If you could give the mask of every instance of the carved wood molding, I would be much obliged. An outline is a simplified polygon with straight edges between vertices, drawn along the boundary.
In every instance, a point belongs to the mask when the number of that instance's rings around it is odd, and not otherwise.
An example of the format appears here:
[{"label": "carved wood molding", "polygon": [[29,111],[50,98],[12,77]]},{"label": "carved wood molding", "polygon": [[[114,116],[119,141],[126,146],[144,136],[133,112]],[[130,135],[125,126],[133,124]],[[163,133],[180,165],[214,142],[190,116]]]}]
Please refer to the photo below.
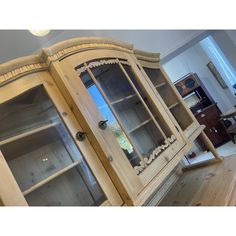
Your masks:
[{"label": "carved wood molding", "polygon": [[93,37],[83,37],[81,38],[76,38],[64,41],[56,44],[50,47],[42,49],[40,54],[23,57],[4,63],[0,65],[0,86],[11,81],[27,74],[35,72],[44,70],[48,70],[51,62],[59,60],[65,57],[79,52],[88,50],[105,49],[117,50],[132,54],[135,54],[137,58],[149,61],[156,62],[159,60],[159,54],[143,52],[143,51],[133,49],[133,45],[110,39],[101,38]]},{"label": "carved wood molding", "polygon": [[43,54],[46,59],[45,61],[49,66],[51,62],[55,61],[60,60],[70,55],[80,52],[88,50],[103,49],[108,49],[126,52],[129,53],[133,53],[133,51],[128,49],[113,45],[107,44],[82,44],[84,45],[79,45],[63,49],[59,51],[52,55],[49,55],[52,53],[47,53],[49,52],[44,49],[42,49]]},{"label": "carved wood molding", "polygon": [[138,60],[142,60],[144,61],[157,63],[160,62],[160,53],[152,53],[143,51],[136,49],[133,50],[135,55]]},{"label": "carved wood molding", "polygon": [[141,161],[140,160],[140,165],[139,166],[135,166],[134,168],[137,175],[141,173],[141,171],[142,173],[145,168],[146,168],[143,162]]},{"label": "carved wood molding", "polygon": [[0,66],[0,86],[2,86],[22,76],[32,73],[40,71],[47,70],[48,68],[48,66],[44,63],[39,63],[29,64],[25,63],[25,65],[19,66],[21,67],[15,65],[15,63],[11,63],[13,64],[9,64],[9,67]]},{"label": "carved wood molding", "polygon": [[89,68],[90,69],[104,65],[113,64],[118,64],[119,62],[123,64],[130,65],[128,61],[113,59],[100,59],[102,60],[93,61],[89,63],[85,66],[83,66],[79,67],[76,71],[78,72],[79,76]]},{"label": "carved wood molding", "polygon": [[[150,165],[160,154],[170,146],[171,146],[171,144],[175,142],[176,138],[174,135],[171,135],[171,137],[168,137],[165,141],[163,145],[159,146],[153,150],[149,157],[144,157],[144,162],[148,165]],[[140,166],[135,166],[134,168],[136,172],[136,174],[140,174],[145,168],[145,165],[141,162],[140,161]]]},{"label": "carved wood molding", "polygon": [[133,45],[131,44],[125,43],[121,41],[116,40],[107,38],[95,37],[81,37],[77,38],[74,38],[59,42],[47,48],[43,49],[43,50],[47,56],[52,56],[61,51],[63,54],[63,50],[71,48],[73,51],[73,48],[79,46],[83,46],[83,48],[91,48],[97,47],[95,48],[104,47],[113,47],[118,48],[132,52],[133,52]]}]

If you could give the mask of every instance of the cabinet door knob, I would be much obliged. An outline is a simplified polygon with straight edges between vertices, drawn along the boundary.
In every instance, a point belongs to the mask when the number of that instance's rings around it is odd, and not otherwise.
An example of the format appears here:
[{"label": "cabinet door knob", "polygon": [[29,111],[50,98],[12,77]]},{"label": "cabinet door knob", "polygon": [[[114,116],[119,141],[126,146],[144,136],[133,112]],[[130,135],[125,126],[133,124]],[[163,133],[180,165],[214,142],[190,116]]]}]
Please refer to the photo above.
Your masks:
[{"label": "cabinet door knob", "polygon": [[83,141],[84,140],[86,136],[86,132],[78,131],[76,134],[76,139],[79,141]]},{"label": "cabinet door knob", "polygon": [[107,128],[107,124],[108,120],[101,120],[103,121],[99,121],[98,125],[100,129],[104,130],[105,129]]}]

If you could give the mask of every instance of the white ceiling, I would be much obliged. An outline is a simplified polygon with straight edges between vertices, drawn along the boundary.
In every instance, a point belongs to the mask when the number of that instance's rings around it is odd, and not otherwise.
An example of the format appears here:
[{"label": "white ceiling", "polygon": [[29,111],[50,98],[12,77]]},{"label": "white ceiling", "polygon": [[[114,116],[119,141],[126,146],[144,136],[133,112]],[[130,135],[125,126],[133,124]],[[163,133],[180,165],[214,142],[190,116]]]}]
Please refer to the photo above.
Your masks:
[{"label": "white ceiling", "polygon": [[201,30],[52,30],[47,36],[43,37],[37,37],[31,34],[26,30],[0,30],[0,63],[2,63],[15,58],[32,54],[38,53],[42,47],[47,47],[57,42],[67,39],[75,37],[83,37],[87,36],[104,37],[112,38],[133,44],[135,48],[142,50],[153,52],[161,52],[161,59],[169,55],[189,42],[193,40],[206,32],[207,31]]}]

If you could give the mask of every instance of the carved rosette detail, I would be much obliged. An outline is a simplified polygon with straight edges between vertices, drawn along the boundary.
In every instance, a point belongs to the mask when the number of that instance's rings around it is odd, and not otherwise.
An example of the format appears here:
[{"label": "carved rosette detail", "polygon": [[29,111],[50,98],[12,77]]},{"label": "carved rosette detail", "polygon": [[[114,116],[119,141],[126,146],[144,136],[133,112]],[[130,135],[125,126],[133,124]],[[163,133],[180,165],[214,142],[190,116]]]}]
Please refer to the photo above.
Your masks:
[{"label": "carved rosette detail", "polygon": [[119,62],[123,64],[130,65],[127,61],[122,60],[120,61],[116,59],[107,59],[109,60],[102,59],[102,60],[90,62],[88,65],[78,68],[77,71],[79,75],[79,76],[89,68],[90,69],[98,67],[104,65],[114,64],[118,64]]},{"label": "carved rosette detail", "polygon": [[[160,154],[161,153],[169,147],[176,139],[177,138],[173,135],[172,134],[170,138],[169,136],[165,141],[163,145],[159,146],[153,150],[149,157],[144,157],[144,162],[148,165],[150,165]],[[140,174],[145,168],[145,165],[141,162],[140,161],[140,166],[135,166],[134,168],[136,172],[136,174]]]}]

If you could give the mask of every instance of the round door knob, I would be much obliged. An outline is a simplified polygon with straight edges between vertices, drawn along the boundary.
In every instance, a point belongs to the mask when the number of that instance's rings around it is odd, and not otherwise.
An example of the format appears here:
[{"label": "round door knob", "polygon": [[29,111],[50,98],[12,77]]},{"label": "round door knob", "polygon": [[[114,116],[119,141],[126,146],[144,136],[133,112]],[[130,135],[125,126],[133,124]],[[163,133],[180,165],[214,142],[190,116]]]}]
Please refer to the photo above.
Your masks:
[{"label": "round door knob", "polygon": [[84,140],[86,136],[86,132],[78,131],[76,134],[76,139],[79,141],[83,141]]},{"label": "round door knob", "polygon": [[100,129],[104,130],[105,129],[107,128],[107,124],[108,120],[101,120],[103,121],[99,121],[98,125]]}]

